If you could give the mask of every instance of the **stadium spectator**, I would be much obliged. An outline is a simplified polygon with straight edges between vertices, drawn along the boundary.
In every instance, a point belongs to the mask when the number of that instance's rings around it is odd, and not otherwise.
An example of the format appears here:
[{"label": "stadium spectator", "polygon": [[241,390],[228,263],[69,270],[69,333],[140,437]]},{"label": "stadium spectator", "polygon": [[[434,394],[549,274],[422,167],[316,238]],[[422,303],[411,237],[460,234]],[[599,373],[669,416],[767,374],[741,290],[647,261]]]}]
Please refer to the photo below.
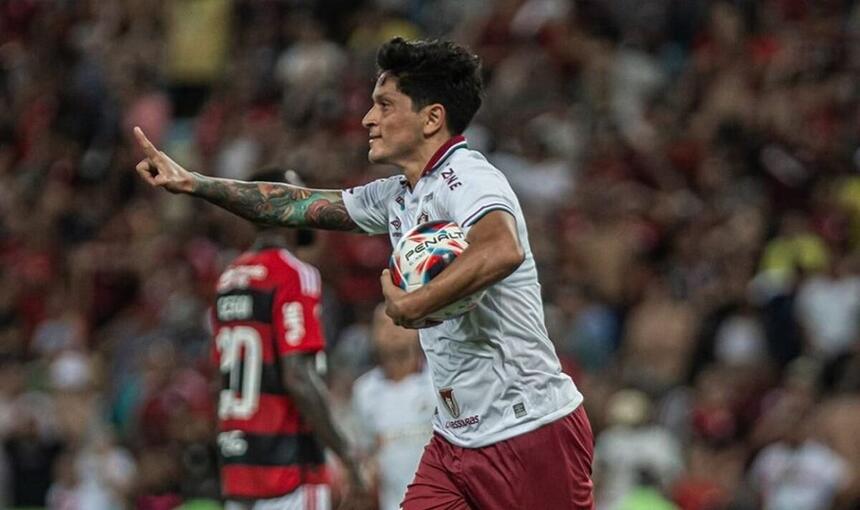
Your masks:
[{"label": "stadium spectator", "polygon": [[641,498],[652,502],[669,491],[683,467],[681,447],[678,441],[666,428],[654,423],[652,416],[653,411],[652,404],[646,394],[636,390],[621,390],[612,395],[607,406],[607,427],[596,439],[595,460],[601,491],[598,495],[599,506],[608,510],[647,508],[643,503],[635,503]]},{"label": "stadium spectator", "polygon": [[397,510],[414,475],[424,448],[431,435],[430,420],[435,410],[435,394],[420,349],[416,332],[396,326],[380,305],[374,313],[372,335],[377,366],[357,379],[354,385],[352,399],[361,438],[361,444],[378,485],[380,510]]}]

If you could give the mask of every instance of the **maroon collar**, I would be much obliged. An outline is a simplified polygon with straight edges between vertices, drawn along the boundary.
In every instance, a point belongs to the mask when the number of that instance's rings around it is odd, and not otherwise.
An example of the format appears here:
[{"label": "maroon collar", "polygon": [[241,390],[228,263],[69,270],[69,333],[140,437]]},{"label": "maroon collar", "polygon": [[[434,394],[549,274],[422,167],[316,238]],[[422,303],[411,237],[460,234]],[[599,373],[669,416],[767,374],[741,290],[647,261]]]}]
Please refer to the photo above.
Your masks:
[{"label": "maroon collar", "polygon": [[457,149],[461,147],[467,147],[465,137],[462,135],[456,135],[447,140],[432,156],[427,163],[421,174],[422,177],[430,173],[438,167],[452,153]]}]

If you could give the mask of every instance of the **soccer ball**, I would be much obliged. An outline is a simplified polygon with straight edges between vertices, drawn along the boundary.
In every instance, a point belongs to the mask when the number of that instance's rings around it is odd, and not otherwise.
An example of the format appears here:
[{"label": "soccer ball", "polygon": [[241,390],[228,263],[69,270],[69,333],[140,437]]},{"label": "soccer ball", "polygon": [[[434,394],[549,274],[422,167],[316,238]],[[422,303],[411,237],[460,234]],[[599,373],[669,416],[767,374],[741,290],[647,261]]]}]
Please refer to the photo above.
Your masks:
[{"label": "soccer ball", "polygon": [[[390,261],[390,272],[393,283],[407,292],[413,291],[428,283],[439,274],[459,256],[468,246],[465,234],[456,223],[445,221],[432,221],[415,227],[403,235],[394,248]],[[424,319],[434,321],[443,321],[460,316],[475,308],[486,291],[482,290],[447,306],[429,315]]]}]

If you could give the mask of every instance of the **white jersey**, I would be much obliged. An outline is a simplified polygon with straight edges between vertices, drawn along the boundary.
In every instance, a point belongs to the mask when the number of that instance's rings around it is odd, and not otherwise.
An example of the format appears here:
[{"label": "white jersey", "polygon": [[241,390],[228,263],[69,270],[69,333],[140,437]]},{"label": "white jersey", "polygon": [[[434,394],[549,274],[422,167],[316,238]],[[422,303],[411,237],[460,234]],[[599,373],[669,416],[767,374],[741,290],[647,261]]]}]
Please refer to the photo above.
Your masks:
[{"label": "white jersey", "polygon": [[416,471],[424,448],[428,442],[432,433],[431,420],[436,403],[428,369],[412,374],[397,382],[387,379],[380,368],[374,368],[356,381],[353,390],[352,404],[361,432],[360,440],[366,448],[371,448],[376,442],[376,459],[379,466],[380,490],[380,510],[397,510]]},{"label": "white jersey", "polygon": [[751,470],[753,484],[757,487],[762,497],[764,510],[824,510],[832,507],[833,501],[840,489],[848,485],[851,479],[851,467],[842,457],[823,444],[813,440],[807,440],[802,445],[792,447],[784,443],[774,443],[764,448],[754,460]]},{"label": "white jersey", "polygon": [[481,153],[468,149],[463,136],[453,138],[434,155],[415,187],[411,189],[403,175],[386,178],[343,191],[343,199],[350,216],[364,231],[374,234],[388,233],[393,246],[405,232],[423,222],[438,220],[455,221],[466,233],[483,215],[496,210],[506,211],[515,218],[526,260],[510,275],[490,287],[477,307],[463,316],[420,331],[421,346],[426,354],[438,402],[433,429],[455,445],[466,447],[486,446],[530,431],[564,416],[576,409],[584,399],[570,378],[561,371],[560,364],[545,327],[540,287],[535,262],[530,248],[525,220],[518,200],[503,174],[489,163]]}]

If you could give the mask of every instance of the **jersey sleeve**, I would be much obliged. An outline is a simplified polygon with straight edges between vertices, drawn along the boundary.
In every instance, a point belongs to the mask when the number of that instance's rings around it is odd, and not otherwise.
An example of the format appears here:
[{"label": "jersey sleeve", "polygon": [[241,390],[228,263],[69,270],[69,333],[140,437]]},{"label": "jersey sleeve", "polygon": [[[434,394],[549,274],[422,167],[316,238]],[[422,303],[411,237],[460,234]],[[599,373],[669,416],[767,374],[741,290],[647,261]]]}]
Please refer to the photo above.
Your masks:
[{"label": "jersey sleeve", "polygon": [[487,213],[497,210],[505,211],[515,217],[518,209],[518,201],[511,187],[505,177],[496,169],[490,168],[477,168],[466,172],[458,173],[456,180],[452,180],[446,190],[446,205],[451,218],[455,222],[466,232]]},{"label": "jersey sleeve", "polygon": [[324,337],[319,317],[321,283],[319,273],[313,268],[308,266],[293,277],[280,284],[275,291],[272,306],[272,329],[277,355],[282,356],[297,353],[314,353],[324,349]]},{"label": "jersey sleeve", "polygon": [[388,205],[393,200],[403,187],[403,179],[397,176],[376,180],[364,185],[343,190],[342,197],[347,210],[351,218],[361,229],[370,234],[383,234],[388,232]]}]

